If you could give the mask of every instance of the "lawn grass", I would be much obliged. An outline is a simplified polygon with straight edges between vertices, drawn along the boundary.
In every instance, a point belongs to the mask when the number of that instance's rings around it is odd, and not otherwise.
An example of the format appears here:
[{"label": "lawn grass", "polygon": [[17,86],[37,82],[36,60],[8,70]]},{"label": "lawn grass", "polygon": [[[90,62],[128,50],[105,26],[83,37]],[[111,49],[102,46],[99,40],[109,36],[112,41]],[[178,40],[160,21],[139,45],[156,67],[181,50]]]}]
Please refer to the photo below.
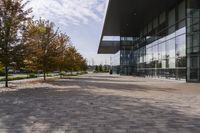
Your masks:
[{"label": "lawn grass", "polygon": [[[26,77],[28,76],[21,76],[17,77],[9,77],[8,79],[9,81],[20,80],[26,79],[37,78],[36,76],[34,77],[30,76]],[[1,78],[0,81],[5,81],[5,78]]]},{"label": "lawn grass", "polygon": [[[21,75],[17,76],[9,75],[9,76],[8,80],[11,81],[20,80],[27,79],[31,79],[38,78],[37,74],[32,73],[28,75]],[[72,74],[62,73],[61,76],[66,77],[76,77],[80,75],[87,74],[87,72],[79,72],[81,73]],[[51,73],[46,75],[48,76],[46,77],[50,77],[59,76],[59,74],[55,75],[57,74],[53,74]],[[1,76],[3,77],[0,77],[0,81],[5,81],[5,77]],[[43,77],[41,76],[40,76],[38,77]]]}]

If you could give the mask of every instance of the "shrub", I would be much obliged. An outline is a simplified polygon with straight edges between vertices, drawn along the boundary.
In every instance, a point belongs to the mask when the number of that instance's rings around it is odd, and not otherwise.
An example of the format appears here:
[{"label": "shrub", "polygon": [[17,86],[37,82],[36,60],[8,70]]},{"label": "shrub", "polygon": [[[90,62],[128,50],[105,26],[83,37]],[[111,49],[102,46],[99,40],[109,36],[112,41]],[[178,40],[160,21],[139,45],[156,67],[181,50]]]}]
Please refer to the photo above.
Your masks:
[{"label": "shrub", "polygon": [[82,75],[87,74],[89,73],[86,71],[84,71],[78,74]]},{"label": "shrub", "polygon": [[29,73],[29,78],[37,78],[37,75],[33,73],[31,73],[30,75]]}]

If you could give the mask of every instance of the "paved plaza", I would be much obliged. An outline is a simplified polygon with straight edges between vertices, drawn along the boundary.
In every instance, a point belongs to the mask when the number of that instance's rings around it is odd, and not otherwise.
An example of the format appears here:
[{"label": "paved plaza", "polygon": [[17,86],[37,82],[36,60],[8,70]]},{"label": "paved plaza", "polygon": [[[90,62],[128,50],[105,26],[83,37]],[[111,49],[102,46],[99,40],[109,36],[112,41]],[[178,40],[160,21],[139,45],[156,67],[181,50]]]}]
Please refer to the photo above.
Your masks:
[{"label": "paved plaza", "polygon": [[190,83],[186,83],[182,81],[172,81],[134,77],[116,76],[112,76],[105,74],[90,74],[79,77],[62,79],[49,79],[46,83],[38,80],[28,80],[12,82],[9,89],[0,88],[0,133],[65,133],[147,133],[200,133],[200,84]]}]

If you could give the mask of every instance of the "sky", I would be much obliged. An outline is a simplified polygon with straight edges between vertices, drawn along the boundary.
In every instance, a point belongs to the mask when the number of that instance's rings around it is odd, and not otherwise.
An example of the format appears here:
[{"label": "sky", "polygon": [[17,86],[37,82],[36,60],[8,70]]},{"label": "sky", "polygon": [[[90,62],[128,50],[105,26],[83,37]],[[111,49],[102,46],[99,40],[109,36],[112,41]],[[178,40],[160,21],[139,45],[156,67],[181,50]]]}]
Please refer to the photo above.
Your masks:
[{"label": "sky", "polygon": [[102,29],[103,25],[103,19],[104,17],[107,0],[28,0],[30,1],[27,6],[27,8],[33,7],[32,8],[33,11],[32,14],[35,20],[41,18],[49,20],[55,23],[56,27],[59,27],[59,30],[66,34],[70,36],[72,41],[74,45],[83,56],[88,59],[88,64],[110,64],[110,55],[98,55],[97,52],[99,44]]}]

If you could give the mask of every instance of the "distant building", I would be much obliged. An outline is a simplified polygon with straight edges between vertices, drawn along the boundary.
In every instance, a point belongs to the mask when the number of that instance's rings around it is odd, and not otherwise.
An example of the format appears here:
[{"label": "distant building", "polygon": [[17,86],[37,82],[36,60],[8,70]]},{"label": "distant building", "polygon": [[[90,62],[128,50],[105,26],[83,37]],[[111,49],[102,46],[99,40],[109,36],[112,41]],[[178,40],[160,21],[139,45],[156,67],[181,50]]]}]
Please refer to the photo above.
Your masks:
[{"label": "distant building", "polygon": [[184,79],[190,81],[200,82],[200,0],[109,0],[101,39],[98,51],[99,54],[113,54],[112,62],[113,70],[117,70],[121,75],[133,75],[177,79]]}]

